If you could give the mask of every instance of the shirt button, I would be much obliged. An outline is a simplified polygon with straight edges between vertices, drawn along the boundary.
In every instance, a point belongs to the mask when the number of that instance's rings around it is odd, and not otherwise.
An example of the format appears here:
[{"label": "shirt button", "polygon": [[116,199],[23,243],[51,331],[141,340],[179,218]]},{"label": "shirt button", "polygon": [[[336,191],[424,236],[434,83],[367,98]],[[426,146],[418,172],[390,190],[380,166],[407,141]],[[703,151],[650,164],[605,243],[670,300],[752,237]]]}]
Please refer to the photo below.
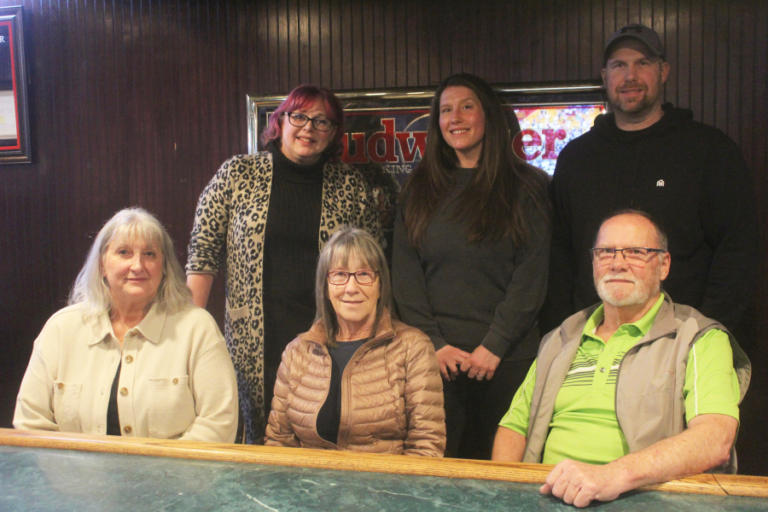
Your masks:
[{"label": "shirt button", "polygon": [[601,367],[600,370],[601,373],[604,373],[605,371],[605,367]]},{"label": "shirt button", "polygon": [[123,428],[123,432],[126,434],[130,434],[132,431],[132,427],[129,425],[128,425]]},{"label": "shirt button", "polygon": [[64,384],[60,382],[60,383],[57,384],[57,388],[60,389],[60,390],[64,388]]},{"label": "shirt button", "polygon": [[174,378],[173,377],[172,382],[174,385],[178,384],[179,380],[178,378]]},{"label": "shirt button", "polygon": [[131,355],[127,355],[125,358],[125,362],[129,364],[133,362],[133,357]]},{"label": "shirt button", "polygon": [[128,389],[125,387],[124,387],[120,389],[120,393],[123,397],[124,396],[128,395]]}]

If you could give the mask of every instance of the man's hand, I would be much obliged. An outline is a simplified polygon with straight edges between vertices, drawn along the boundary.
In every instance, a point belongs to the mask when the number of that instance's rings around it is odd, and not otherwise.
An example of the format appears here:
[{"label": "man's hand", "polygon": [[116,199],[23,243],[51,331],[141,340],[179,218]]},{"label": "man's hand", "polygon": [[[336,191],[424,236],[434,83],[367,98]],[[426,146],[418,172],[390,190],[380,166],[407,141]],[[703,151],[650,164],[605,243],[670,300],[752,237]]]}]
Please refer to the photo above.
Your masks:
[{"label": "man's hand", "polygon": [[445,345],[436,351],[436,355],[439,363],[442,376],[449,381],[453,380],[459,372],[459,367],[469,358],[471,354],[456,347],[451,345]]},{"label": "man's hand", "polygon": [[709,470],[728,461],[738,426],[737,420],[730,416],[712,413],[694,417],[683,432],[657,442],[639,451],[630,453],[603,466],[565,460],[555,466],[540,489],[543,494],[550,493],[568,503],[580,507],[586,507],[592,500],[609,501],[615,499],[622,493],[645,485],[668,481]]},{"label": "man's hand", "polygon": [[588,464],[571,460],[564,460],[556,465],[548,475],[545,482],[540,488],[540,494],[550,494],[561,499],[566,503],[579,507],[587,507],[593,500],[608,501],[616,499],[624,490],[621,484],[620,475],[608,465],[604,466]]},{"label": "man's hand", "polygon": [[467,373],[470,379],[476,379],[479,381],[492,379],[501,359],[483,346],[480,345],[474,349],[471,355],[461,363],[460,370]]}]

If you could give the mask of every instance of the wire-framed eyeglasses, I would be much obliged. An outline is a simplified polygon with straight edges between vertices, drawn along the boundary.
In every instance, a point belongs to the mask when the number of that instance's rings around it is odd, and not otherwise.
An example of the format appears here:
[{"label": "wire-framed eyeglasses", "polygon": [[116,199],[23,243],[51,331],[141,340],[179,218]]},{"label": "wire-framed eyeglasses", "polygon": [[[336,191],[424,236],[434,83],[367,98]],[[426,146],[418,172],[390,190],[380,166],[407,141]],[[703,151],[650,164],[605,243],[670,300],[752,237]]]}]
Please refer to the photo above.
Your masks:
[{"label": "wire-framed eyeglasses", "polygon": [[600,247],[593,247],[591,252],[596,261],[601,264],[606,264],[614,260],[619,252],[627,262],[638,266],[645,265],[648,261],[648,256],[656,253],[661,254],[668,252],[664,249],[640,247],[614,248]]},{"label": "wire-framed eyeglasses", "polygon": [[327,273],[328,283],[334,285],[345,285],[349,280],[350,276],[354,276],[355,280],[357,284],[366,286],[371,285],[375,282],[379,273],[371,270],[361,270],[354,272],[349,272],[341,270],[332,270]]},{"label": "wire-framed eyeglasses", "polygon": [[298,112],[284,112],[283,114],[287,117],[290,124],[296,127],[304,127],[309,121],[315,129],[319,131],[326,132],[331,130],[335,124],[334,121],[322,116],[310,117],[305,114]]}]

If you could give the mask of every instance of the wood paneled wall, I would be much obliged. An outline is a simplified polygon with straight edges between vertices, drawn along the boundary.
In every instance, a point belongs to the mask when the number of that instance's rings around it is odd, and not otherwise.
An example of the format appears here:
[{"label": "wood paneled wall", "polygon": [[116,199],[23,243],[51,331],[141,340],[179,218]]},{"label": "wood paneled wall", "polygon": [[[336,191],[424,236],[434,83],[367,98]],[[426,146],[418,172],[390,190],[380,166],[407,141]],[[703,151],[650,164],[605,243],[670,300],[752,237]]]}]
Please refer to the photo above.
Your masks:
[{"label": "wood paneled wall", "polygon": [[[245,94],[284,93],[300,82],[315,82],[337,89],[433,85],[450,73],[468,70],[496,83],[598,78],[604,39],[617,27],[636,20],[655,28],[664,38],[673,72],[666,89],[667,100],[693,109],[697,119],[721,128],[740,144],[754,175],[765,249],[768,199],[768,6],[763,0],[672,0],[516,1],[412,0],[408,1],[306,0],[225,1],[217,0],[0,0],[2,7],[23,3],[30,85],[29,90],[34,163],[0,168],[0,426],[10,425],[15,394],[34,340],[45,319],[61,306],[95,232],[115,210],[130,205],[142,205],[160,216],[176,240],[179,256],[183,261],[196,198],[219,163],[230,154],[246,151]],[[766,413],[768,346],[759,335],[751,353],[757,369],[745,409],[741,435],[743,471],[768,475],[768,447],[759,424]],[[761,333],[768,331],[768,262],[762,262],[756,328]]]}]

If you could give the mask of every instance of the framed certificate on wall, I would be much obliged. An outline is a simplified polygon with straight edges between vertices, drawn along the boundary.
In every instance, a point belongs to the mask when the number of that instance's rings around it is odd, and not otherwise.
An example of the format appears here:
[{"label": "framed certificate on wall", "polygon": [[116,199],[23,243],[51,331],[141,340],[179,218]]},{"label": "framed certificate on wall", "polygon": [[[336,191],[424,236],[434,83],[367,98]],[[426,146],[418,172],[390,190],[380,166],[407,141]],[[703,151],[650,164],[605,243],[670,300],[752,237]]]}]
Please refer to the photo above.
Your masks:
[{"label": "framed certificate on wall", "polygon": [[22,13],[22,6],[0,8],[0,164],[30,163],[30,152],[28,111],[27,102],[27,77],[24,48]]}]

